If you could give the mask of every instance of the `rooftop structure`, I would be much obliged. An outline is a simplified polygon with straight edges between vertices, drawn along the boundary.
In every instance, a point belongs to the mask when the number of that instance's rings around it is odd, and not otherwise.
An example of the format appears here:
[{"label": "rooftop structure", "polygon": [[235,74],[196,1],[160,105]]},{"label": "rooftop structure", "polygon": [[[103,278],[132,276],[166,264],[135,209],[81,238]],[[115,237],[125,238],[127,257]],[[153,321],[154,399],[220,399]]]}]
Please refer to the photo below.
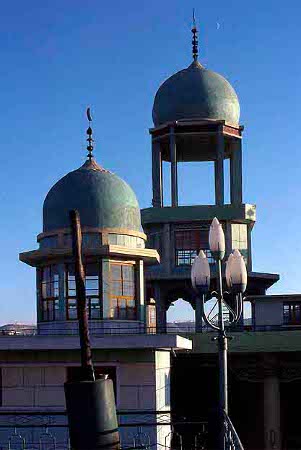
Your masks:
[{"label": "rooftop structure", "polygon": [[156,250],[145,248],[146,235],[141,231],[141,220],[138,202],[133,190],[119,177],[97,164],[92,153],[92,128],[88,126],[88,154],[86,162],[78,169],[67,174],[54,185],[47,194],[43,208],[43,233],[38,235],[39,249],[20,254],[20,260],[36,268],[37,272],[37,302],[38,334],[57,334],[77,330],[77,316],[74,268],[71,245],[71,230],[69,222],[69,210],[74,209],[79,210],[83,234],[83,247],[86,281],[86,292],[91,330],[98,333],[107,328],[118,328],[127,331],[128,327],[144,330],[145,326],[144,277],[144,264],[158,264],[159,257]]},{"label": "rooftop structure", "polygon": [[[186,300],[195,308],[195,295],[191,288],[190,277],[191,264],[201,248],[204,252],[212,263],[208,242],[209,225],[214,217],[218,218],[222,225],[226,236],[226,259],[234,249],[239,249],[245,259],[248,271],[248,294],[261,295],[280,278],[277,274],[253,272],[252,263],[251,233],[256,220],[256,206],[243,202],[242,157],[242,143],[243,127],[239,123],[240,108],[237,96],[233,88],[222,76],[204,68],[198,60],[198,49],[195,41],[196,27],[194,23],[193,30],[193,60],[189,67],[173,75],[161,85],[155,97],[153,111],[154,128],[150,129],[152,145],[152,166],[153,208],[142,209],[142,225],[148,237],[148,245],[158,250],[162,263],[156,267],[149,267],[146,274],[149,296],[155,298],[157,309],[157,327],[161,330],[166,329],[166,312],[171,304],[179,298]],[[211,205],[186,205],[185,199],[179,198],[181,193],[178,184],[178,162],[210,162],[214,168],[215,202]],[[170,162],[170,192],[171,204],[167,204],[164,195],[169,186],[163,186],[163,162]],[[230,203],[225,202],[225,160],[230,161]],[[201,319],[195,311],[196,331],[201,329]],[[196,180],[199,189],[203,183]],[[213,288],[215,281],[213,276]]]}]

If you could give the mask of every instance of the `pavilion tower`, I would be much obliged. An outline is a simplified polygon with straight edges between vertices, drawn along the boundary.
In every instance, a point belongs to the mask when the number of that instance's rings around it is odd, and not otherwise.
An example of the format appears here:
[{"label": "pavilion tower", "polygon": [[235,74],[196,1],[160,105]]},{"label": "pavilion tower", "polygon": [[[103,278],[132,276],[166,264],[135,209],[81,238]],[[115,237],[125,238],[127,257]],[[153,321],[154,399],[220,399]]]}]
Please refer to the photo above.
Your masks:
[{"label": "pavilion tower", "polygon": [[51,188],[45,199],[43,207],[43,232],[36,237],[40,248],[36,250],[28,251],[20,254],[20,260],[36,268],[37,278],[37,318],[39,334],[63,334],[77,333],[77,308],[75,284],[75,272],[72,249],[71,229],[69,219],[69,211],[75,209],[79,211],[81,221],[83,241],[83,259],[85,271],[85,282],[89,322],[92,333],[127,333],[131,330],[136,333],[145,330],[146,313],[144,299],[144,264],[159,262],[156,250],[145,249],[146,236],[141,230],[141,219],[139,205],[135,194],[129,185],[116,175],[100,166],[94,159],[92,131],[90,125],[87,131],[88,151],[87,159],[81,167],[68,173]]},{"label": "pavilion tower", "polygon": [[[219,74],[205,68],[198,60],[198,49],[197,30],[194,22],[192,30],[193,37],[192,62],[188,67],[174,74],[160,86],[155,96],[153,108],[153,116],[154,128],[150,129],[152,148],[152,207],[142,210],[142,223],[150,246],[157,249],[161,257],[161,264],[156,267],[149,267],[147,273],[149,297],[156,299],[157,327],[164,331],[166,324],[166,312],[172,302],[180,298],[188,301],[195,309],[195,299],[190,284],[190,270],[192,262],[200,249],[205,250],[210,262],[210,252],[208,246],[208,234],[211,221],[216,216],[222,224],[226,238],[226,258],[233,249],[239,249],[245,258],[249,275],[248,294],[264,294],[267,288],[279,279],[278,275],[252,272],[251,232],[256,219],[256,207],[243,201],[242,176],[242,142],[243,126],[239,124],[240,106],[236,92],[227,80]],[[215,203],[210,205],[179,206],[178,162],[214,162]],[[170,170],[170,192],[171,204],[167,205],[163,193],[163,179],[162,168],[163,162],[168,162]],[[225,183],[225,170],[224,165],[227,158],[230,162],[230,203],[225,203],[224,187]],[[201,318],[196,316],[196,327],[200,324]],[[201,188],[201,181],[197,180],[197,189]]]}]

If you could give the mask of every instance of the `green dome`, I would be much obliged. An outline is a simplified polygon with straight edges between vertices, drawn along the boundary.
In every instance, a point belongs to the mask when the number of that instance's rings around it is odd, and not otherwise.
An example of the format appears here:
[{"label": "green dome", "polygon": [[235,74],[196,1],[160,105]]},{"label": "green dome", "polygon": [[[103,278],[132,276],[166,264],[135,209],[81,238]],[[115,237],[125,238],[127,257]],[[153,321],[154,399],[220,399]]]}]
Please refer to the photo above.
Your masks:
[{"label": "green dome", "polygon": [[228,81],[220,75],[212,71],[205,69],[198,61],[194,61],[189,67],[176,73],[166,80],[160,87],[156,94],[153,107],[153,120],[156,127],[170,121],[174,121],[184,119],[212,119],[225,120],[226,123],[237,126],[239,124],[240,108],[238,98],[234,90]]},{"label": "green dome", "polygon": [[69,227],[69,210],[76,209],[80,212],[81,225],[84,227],[101,228],[111,228],[126,229],[136,231],[140,231],[141,227],[141,222],[139,205],[135,194],[128,184],[114,174],[100,167],[96,162],[87,160],[83,166],[76,170],[69,173],[57,182],[50,190],[45,199],[43,207],[43,231],[46,232]]}]

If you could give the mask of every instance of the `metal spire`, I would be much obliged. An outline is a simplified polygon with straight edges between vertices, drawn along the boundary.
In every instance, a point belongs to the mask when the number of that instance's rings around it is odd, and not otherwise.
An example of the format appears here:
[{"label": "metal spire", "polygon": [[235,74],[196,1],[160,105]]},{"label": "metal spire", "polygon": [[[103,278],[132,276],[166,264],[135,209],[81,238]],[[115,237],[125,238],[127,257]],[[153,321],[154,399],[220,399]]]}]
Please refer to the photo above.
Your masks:
[{"label": "metal spire", "polygon": [[195,10],[193,7],[193,23],[191,31],[193,35],[192,42],[192,52],[194,61],[197,61],[198,59],[198,35],[197,37],[198,31],[196,25],[195,14]]},{"label": "metal spire", "polygon": [[91,126],[90,127],[92,120],[91,114],[90,107],[88,107],[86,112],[87,118],[89,122],[89,126],[86,133],[87,133],[88,137],[87,142],[88,142],[87,151],[88,149],[88,154],[87,156],[90,161],[94,156],[92,153],[92,152],[94,148],[93,144],[94,140],[93,141],[92,134],[93,132]]}]

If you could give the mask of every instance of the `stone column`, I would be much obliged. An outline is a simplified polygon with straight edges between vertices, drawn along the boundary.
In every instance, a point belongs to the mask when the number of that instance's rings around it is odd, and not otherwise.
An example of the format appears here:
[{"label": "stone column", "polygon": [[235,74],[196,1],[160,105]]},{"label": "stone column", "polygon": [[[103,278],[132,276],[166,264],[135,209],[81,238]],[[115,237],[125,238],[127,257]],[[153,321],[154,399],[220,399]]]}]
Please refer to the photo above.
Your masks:
[{"label": "stone column", "polygon": [[36,305],[37,317],[37,321],[38,323],[42,321],[42,303],[41,298],[42,294],[41,290],[42,274],[42,269],[37,267],[36,272]]},{"label": "stone column", "polygon": [[172,245],[171,238],[171,225],[168,223],[163,225],[162,238],[162,252],[160,256],[161,258],[161,264],[164,271],[168,274],[170,274],[175,264],[174,263],[174,245]]},{"label": "stone column", "polygon": [[199,297],[197,297],[195,301],[195,332],[198,333],[202,333],[202,299]]},{"label": "stone column", "polygon": [[65,290],[65,265],[63,264],[58,264],[59,280],[59,320],[66,320],[67,318],[66,313],[67,303],[66,305]]},{"label": "stone column", "polygon": [[242,204],[242,143],[241,139],[237,139],[235,143],[231,154],[230,161],[230,192],[231,204]]},{"label": "stone column", "polygon": [[156,305],[156,321],[157,333],[165,333],[166,331],[166,325],[167,321],[166,316],[166,310],[165,299],[163,298],[159,283],[155,283],[154,286],[154,294]]},{"label": "stone column", "polygon": [[230,254],[232,251],[232,223],[227,221],[225,224],[225,230],[224,228],[225,236],[226,255],[226,256],[230,255]]},{"label": "stone column", "polygon": [[249,271],[252,271],[252,245],[251,228],[250,224],[248,225],[247,226],[247,238],[248,252],[247,267]]},{"label": "stone column", "polygon": [[110,262],[109,258],[102,258],[101,264],[102,284],[102,300],[101,304],[102,308],[101,313],[101,319],[107,319],[111,318],[110,303]]},{"label": "stone column", "polygon": [[264,379],[264,434],[265,450],[281,450],[281,439],[280,416],[280,384],[279,377],[275,374],[271,373],[266,375]]},{"label": "stone column", "polygon": [[173,207],[177,207],[178,205],[178,190],[177,169],[177,160],[176,143],[174,131],[174,127],[170,127],[169,143],[170,147],[171,169],[171,206]]},{"label": "stone column", "polygon": [[215,204],[220,206],[224,204],[224,139],[223,130],[221,126],[217,134],[217,146],[216,159],[214,163],[215,165]]},{"label": "stone column", "polygon": [[153,207],[163,207],[163,197],[162,174],[162,167],[160,142],[152,140],[152,178],[153,198],[152,203]]},{"label": "stone column", "polygon": [[140,328],[144,328],[146,323],[145,297],[144,286],[144,265],[142,260],[141,260],[137,262],[136,278],[137,304],[138,302],[137,318],[140,322]]}]

